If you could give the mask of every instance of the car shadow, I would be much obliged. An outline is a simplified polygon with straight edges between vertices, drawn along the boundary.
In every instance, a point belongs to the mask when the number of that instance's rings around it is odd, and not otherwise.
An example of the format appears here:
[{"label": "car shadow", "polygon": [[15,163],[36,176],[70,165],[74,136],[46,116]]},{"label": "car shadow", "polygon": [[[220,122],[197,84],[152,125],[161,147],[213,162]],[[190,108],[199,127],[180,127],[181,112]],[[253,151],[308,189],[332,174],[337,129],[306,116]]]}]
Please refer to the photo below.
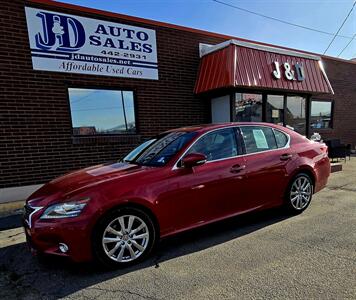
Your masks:
[{"label": "car shadow", "polygon": [[10,291],[17,298],[32,296],[36,298],[57,298],[67,296],[80,290],[128,273],[147,268],[160,268],[160,263],[212,247],[240,237],[284,220],[290,217],[280,209],[272,209],[266,211],[246,214],[205,226],[171,237],[162,240],[152,255],[143,262],[124,269],[114,270],[104,270],[92,263],[78,264],[59,257],[32,257],[25,243],[21,243],[2,248],[0,248],[0,277],[4,278],[5,286],[0,293],[0,298],[7,296],[6,290]]},{"label": "car shadow", "polygon": [[10,229],[16,228],[22,226],[21,216],[22,215],[18,213],[10,215],[0,217],[0,231]]}]

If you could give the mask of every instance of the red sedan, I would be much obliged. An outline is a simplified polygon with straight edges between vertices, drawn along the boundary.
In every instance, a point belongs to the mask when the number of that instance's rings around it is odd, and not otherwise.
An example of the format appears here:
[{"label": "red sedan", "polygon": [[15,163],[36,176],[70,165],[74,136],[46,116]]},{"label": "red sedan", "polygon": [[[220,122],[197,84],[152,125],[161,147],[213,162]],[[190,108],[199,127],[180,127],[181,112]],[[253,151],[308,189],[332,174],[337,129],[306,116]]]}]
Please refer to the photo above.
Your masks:
[{"label": "red sedan", "polygon": [[25,205],[24,224],[28,242],[33,251],[70,257],[75,261],[86,261],[94,258],[108,266],[125,266],[146,257],[159,239],[186,230],[244,213],[284,205],[291,213],[300,213],[308,207],[314,193],[325,187],[330,171],[330,165],[325,144],[310,141],[310,140],[284,127],[263,123],[229,123],[225,124],[195,126],[171,130],[145,142],[128,154],[123,160],[116,163],[96,166],[77,171],[51,181],[30,196]]}]

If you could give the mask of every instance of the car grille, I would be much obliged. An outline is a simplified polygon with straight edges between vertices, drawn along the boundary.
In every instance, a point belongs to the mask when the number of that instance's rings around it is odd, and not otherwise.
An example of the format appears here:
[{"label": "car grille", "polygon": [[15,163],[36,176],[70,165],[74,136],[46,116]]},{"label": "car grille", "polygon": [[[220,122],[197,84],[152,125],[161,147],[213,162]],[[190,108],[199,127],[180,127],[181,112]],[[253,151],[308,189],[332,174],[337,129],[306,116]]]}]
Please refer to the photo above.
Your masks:
[{"label": "car grille", "polygon": [[24,207],[23,214],[24,219],[29,223],[29,219],[31,214],[32,213],[36,210],[30,206],[26,204]]},{"label": "car grille", "polygon": [[30,226],[30,217],[31,215],[36,209],[32,207],[27,204],[23,207],[23,217],[29,226]]},{"label": "car grille", "polygon": [[44,207],[34,207],[27,204],[24,206],[23,213],[23,218],[25,222],[31,228],[32,215]]},{"label": "car grille", "polygon": [[35,211],[35,209],[28,205],[25,205],[24,208],[24,218],[28,219],[31,213]]}]

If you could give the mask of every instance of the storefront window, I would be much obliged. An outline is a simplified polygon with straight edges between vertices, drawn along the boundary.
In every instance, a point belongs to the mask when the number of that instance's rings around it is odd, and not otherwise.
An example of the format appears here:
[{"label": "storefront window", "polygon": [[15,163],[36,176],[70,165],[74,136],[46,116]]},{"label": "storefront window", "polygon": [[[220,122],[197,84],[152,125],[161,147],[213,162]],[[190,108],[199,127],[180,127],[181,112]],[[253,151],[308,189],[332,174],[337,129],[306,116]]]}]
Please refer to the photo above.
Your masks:
[{"label": "storefront window", "polygon": [[118,134],[127,133],[135,133],[136,129],[135,121],[134,100],[134,96],[132,91],[109,90],[97,89],[92,89],[68,88],[72,122],[73,134],[78,135]]},{"label": "storefront window", "polygon": [[282,95],[267,95],[266,114],[266,122],[282,125],[283,125],[284,119],[284,96]]},{"label": "storefront window", "polygon": [[285,113],[285,125],[293,128],[293,130],[301,134],[305,135],[306,133],[306,98],[299,96],[287,96],[287,101]]},{"label": "storefront window", "polygon": [[312,129],[316,129],[331,128],[332,103],[331,101],[320,101],[312,100],[311,105],[310,126]]},{"label": "storefront window", "polygon": [[236,121],[245,122],[262,122],[262,94],[254,94],[240,93],[236,93],[235,103],[235,107]]}]

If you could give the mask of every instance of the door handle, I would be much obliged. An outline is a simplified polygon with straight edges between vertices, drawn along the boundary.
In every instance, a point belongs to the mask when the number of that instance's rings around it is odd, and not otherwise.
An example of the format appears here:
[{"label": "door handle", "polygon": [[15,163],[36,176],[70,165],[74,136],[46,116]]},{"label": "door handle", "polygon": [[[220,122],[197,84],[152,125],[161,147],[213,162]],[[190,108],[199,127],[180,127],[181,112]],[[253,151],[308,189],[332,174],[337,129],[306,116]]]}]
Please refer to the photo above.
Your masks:
[{"label": "door handle", "polygon": [[245,169],[247,167],[244,165],[235,165],[231,167],[230,171],[233,173],[238,173]]},{"label": "door handle", "polygon": [[284,155],[283,153],[280,157],[280,160],[284,161],[288,160],[292,158],[292,154],[286,153]]}]

